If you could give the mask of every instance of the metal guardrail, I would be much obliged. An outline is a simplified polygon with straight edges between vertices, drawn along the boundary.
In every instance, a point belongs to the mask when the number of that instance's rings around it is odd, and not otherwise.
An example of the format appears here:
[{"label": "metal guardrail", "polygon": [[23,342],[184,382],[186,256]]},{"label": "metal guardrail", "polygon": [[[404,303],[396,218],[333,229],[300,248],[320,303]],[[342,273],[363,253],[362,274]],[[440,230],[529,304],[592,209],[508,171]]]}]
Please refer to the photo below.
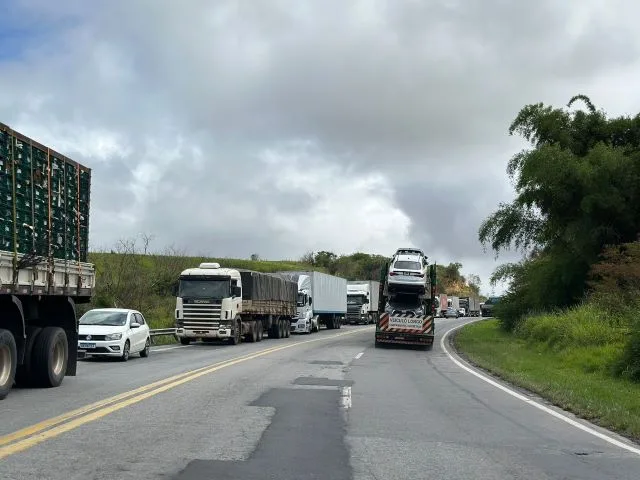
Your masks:
[{"label": "metal guardrail", "polygon": [[153,339],[158,336],[173,335],[176,339],[177,340],[176,332],[177,328],[167,328],[163,329],[151,329],[149,330],[151,338],[154,344]]}]

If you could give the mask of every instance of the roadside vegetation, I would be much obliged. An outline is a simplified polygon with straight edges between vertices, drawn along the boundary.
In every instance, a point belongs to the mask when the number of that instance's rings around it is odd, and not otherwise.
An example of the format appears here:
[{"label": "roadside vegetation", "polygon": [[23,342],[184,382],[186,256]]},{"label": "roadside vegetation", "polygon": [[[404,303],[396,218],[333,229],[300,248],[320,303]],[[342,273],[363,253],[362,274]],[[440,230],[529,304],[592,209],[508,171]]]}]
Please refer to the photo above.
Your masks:
[{"label": "roadside vegetation", "polygon": [[[152,251],[152,236],[143,234],[140,238],[121,240],[111,251],[93,252],[89,253],[89,261],[96,265],[96,287],[92,303],[81,308],[79,314],[90,308],[111,307],[134,308],[144,313],[152,328],[168,328],[173,326],[175,303],[173,289],[182,270],[197,266],[202,262],[217,262],[226,267],[248,269],[263,272],[315,270],[340,276],[349,280],[379,280],[381,267],[388,258],[362,253],[340,256],[330,252],[322,251],[315,253],[310,252],[298,260],[262,260],[258,254],[252,254],[249,259],[217,258],[187,255],[182,251],[170,247],[157,254]],[[438,266],[439,290],[453,294],[478,292],[480,284],[478,276],[470,275],[468,281],[460,272],[462,265],[457,262],[446,266]]]},{"label": "roadside vegetation", "polygon": [[[521,262],[502,265],[494,272],[491,281],[507,280],[510,286],[494,311],[496,319],[465,327],[456,337],[455,343],[469,359],[515,383],[533,390],[563,407],[640,440],[640,278],[640,116],[611,118],[595,108],[587,97],[577,95],[564,110],[539,104],[524,106],[511,126],[510,134],[518,133],[531,143],[531,148],[515,155],[508,164],[507,171],[516,188],[516,199],[509,204],[503,204],[480,226],[479,239],[497,253],[515,247],[523,253]],[[568,111],[577,100],[587,104],[587,111]]]}]

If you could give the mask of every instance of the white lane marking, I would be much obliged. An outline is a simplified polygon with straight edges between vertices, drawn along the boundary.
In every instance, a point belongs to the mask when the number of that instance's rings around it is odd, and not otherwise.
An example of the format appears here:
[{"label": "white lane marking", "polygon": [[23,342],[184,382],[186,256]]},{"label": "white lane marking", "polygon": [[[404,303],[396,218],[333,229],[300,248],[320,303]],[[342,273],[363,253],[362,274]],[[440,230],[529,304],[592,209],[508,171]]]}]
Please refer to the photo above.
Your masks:
[{"label": "white lane marking", "polygon": [[640,449],[620,441],[572,419],[561,413],[524,396],[517,392],[495,381],[463,363],[454,357],[445,346],[445,340],[450,333],[466,325],[479,320],[474,320],[452,328],[445,332],[440,342],[441,348],[454,363],[464,370],[491,385],[516,398],[562,421],[604,441],[635,454],[640,455]]},{"label": "white lane marking", "polygon": [[175,346],[163,348],[156,349],[152,349],[151,352],[154,353],[167,351],[176,349],[187,348],[192,347],[192,345],[182,345],[178,346]]},{"label": "white lane marking", "polygon": [[359,353],[354,357],[356,360],[361,358],[363,356],[364,352],[361,352]]},{"label": "white lane marking", "polygon": [[343,387],[342,390],[341,400],[341,404],[342,408],[347,409],[351,408],[352,404],[351,389],[351,387]]}]

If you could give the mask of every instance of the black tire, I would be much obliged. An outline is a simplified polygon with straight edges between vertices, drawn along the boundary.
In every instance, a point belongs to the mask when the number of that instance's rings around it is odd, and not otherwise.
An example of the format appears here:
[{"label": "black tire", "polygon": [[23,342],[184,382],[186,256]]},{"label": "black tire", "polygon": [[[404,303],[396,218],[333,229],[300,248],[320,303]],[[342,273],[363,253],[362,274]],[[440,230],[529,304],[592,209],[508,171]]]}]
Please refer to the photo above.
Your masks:
[{"label": "black tire", "polygon": [[229,343],[232,345],[236,345],[240,343],[241,341],[241,321],[237,319],[236,324],[234,331],[234,335],[231,339],[230,337]]},{"label": "black tire", "polygon": [[150,351],[150,337],[147,337],[144,349],[141,351],[140,352],[140,357],[145,358],[149,357]]},{"label": "black tire", "polygon": [[17,367],[15,379],[17,385],[21,387],[27,387],[32,385],[33,381],[32,377],[33,349],[37,336],[41,333],[42,329],[41,327],[31,326],[27,326],[27,335],[25,349],[25,354],[23,364]]},{"label": "black tire", "polygon": [[251,343],[256,343],[257,341],[257,327],[255,323],[254,325],[252,325],[251,331],[248,335],[248,341]]},{"label": "black tire", "polygon": [[284,322],[285,334],[285,338],[290,338],[291,330],[291,324],[289,320],[285,320]]},{"label": "black tire", "polygon": [[261,342],[263,338],[263,325],[261,321],[259,321],[256,323],[257,327],[257,336],[256,340],[257,342]]},{"label": "black tire", "polygon": [[191,341],[191,339],[189,338],[184,337],[180,338],[180,344],[187,346],[185,345],[190,345]]},{"label": "black tire", "polygon": [[342,320],[340,318],[336,318],[334,322],[334,327],[337,329],[341,329],[342,324]]},{"label": "black tire", "polygon": [[35,340],[33,348],[31,369],[33,381],[35,385],[47,388],[56,387],[60,385],[66,373],[68,358],[68,343],[66,333],[62,328],[56,327],[46,327],[40,333]]},{"label": "black tire", "polygon": [[10,391],[13,385],[16,373],[17,363],[17,347],[15,339],[10,331],[4,329],[0,329],[0,400],[6,398]]},{"label": "black tire", "polygon": [[126,340],[124,345],[122,354],[120,358],[121,361],[126,362],[129,360],[130,354],[130,344],[129,340]]}]

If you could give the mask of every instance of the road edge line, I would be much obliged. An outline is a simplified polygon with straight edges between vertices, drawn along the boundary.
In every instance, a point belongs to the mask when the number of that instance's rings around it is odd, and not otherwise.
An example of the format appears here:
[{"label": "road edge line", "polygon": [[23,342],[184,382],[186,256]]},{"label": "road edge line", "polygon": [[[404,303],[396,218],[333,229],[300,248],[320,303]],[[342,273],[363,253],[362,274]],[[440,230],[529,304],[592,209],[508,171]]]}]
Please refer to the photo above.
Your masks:
[{"label": "road edge line", "polygon": [[531,399],[500,383],[479,372],[476,368],[464,361],[453,356],[445,345],[445,341],[449,334],[467,325],[482,320],[473,320],[451,328],[444,333],[440,341],[440,346],[452,362],[469,373],[509,395],[550,415],[570,425],[604,441],[634,454],[640,455],[640,449],[610,436],[573,419],[532,399]]}]

